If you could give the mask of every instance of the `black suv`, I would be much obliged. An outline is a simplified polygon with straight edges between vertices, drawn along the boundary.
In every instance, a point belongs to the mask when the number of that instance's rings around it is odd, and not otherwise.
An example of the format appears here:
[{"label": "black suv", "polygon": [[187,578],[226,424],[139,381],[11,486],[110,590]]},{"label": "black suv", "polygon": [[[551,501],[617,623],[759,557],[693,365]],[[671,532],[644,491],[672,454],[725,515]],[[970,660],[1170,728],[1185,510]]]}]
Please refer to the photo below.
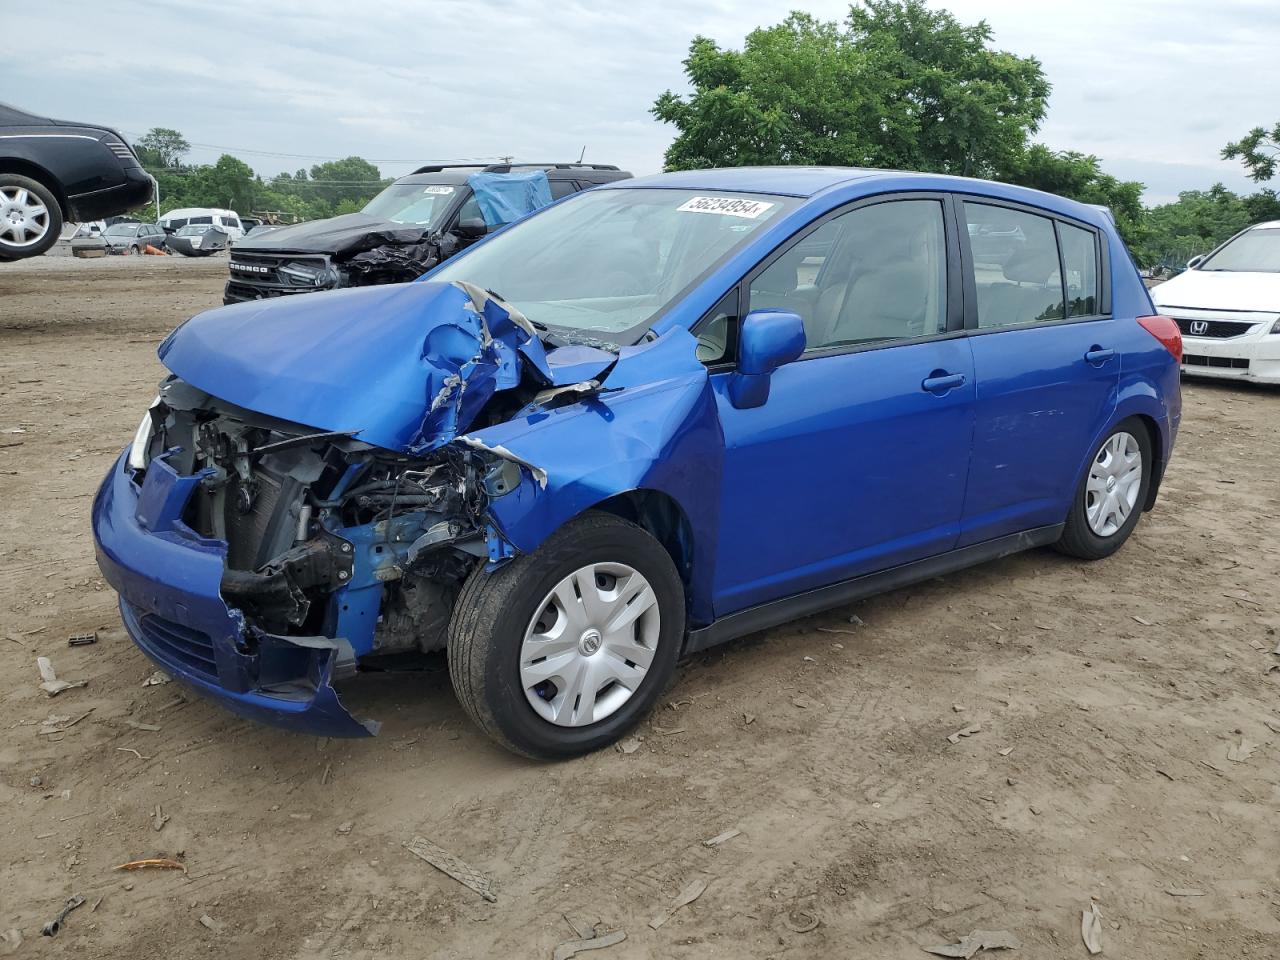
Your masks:
[{"label": "black suv", "polygon": [[495,228],[487,226],[467,179],[474,173],[505,174],[545,170],[552,200],[604,183],[632,177],[614,165],[574,163],[524,163],[518,164],[424,166],[391,184],[357,213],[258,232],[234,244],[229,264],[230,277],[224,292],[224,304],[345,287],[411,281]]},{"label": "black suv", "polygon": [[58,240],[63,223],[96,220],[124,213],[153,199],[154,182],[141,166],[129,145],[118,133],[106,127],[42,118],[0,103],[0,260],[17,260],[42,254]]}]

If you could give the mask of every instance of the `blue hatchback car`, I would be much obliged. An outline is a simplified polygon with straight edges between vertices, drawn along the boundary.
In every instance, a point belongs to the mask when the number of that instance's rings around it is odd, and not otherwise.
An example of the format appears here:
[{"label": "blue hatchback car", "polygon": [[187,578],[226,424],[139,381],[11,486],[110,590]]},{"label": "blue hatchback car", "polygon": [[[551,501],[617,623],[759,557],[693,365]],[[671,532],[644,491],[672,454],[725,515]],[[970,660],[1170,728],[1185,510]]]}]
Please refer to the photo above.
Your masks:
[{"label": "blue hatchback car", "polygon": [[176,677],[248,718],[327,735],[367,735],[377,726],[345,711],[332,684],[385,653],[446,650],[455,692],[471,717],[500,744],[530,757],[570,757],[616,740],[656,702],[682,655],[795,618],[1012,552],[1048,545],[1089,561],[1115,552],[1154,503],[1180,421],[1178,327],[1154,308],[1107,212],[1027,189],[957,178],[857,169],[750,168],[678,173],[619,182],[568,198],[497,233],[414,283],[240,304],[196,315],[172,333],[158,351],[171,375],[95,499],[93,522],[101,570],[119,594],[124,625],[145,654]]}]

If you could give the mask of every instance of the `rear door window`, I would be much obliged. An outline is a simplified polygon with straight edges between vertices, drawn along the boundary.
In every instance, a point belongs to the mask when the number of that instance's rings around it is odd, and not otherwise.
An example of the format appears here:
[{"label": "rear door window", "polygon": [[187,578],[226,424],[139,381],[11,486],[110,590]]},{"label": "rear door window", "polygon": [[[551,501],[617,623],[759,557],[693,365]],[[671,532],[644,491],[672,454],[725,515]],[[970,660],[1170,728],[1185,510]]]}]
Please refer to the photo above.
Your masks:
[{"label": "rear door window", "polygon": [[977,300],[978,328],[983,329],[1063,319],[1065,315],[1063,285],[1057,240],[1053,220],[1015,209],[966,201],[963,205],[972,259]]},{"label": "rear door window", "polygon": [[1100,313],[1099,278],[1098,265],[1099,259],[1098,236],[1095,232],[1059,222],[1058,226],[1065,272],[1068,317],[1088,316]]},{"label": "rear door window", "polygon": [[548,180],[551,197],[555,200],[579,191],[579,186],[574,180]]}]

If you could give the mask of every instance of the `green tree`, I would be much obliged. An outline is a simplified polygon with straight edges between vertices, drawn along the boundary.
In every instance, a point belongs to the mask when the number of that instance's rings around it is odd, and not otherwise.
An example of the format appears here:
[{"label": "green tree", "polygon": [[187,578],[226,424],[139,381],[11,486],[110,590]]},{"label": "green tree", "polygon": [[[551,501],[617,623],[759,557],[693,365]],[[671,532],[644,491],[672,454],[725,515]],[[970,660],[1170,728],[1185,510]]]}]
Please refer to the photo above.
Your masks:
[{"label": "green tree", "polygon": [[1206,191],[1183,191],[1175,202],[1157,206],[1148,211],[1146,219],[1147,236],[1144,241],[1141,259],[1152,264],[1158,263],[1173,267],[1180,266],[1193,256],[1205,253],[1254,222],[1247,202],[1219,183]]},{"label": "green tree", "polygon": [[722,49],[709,38],[695,37],[683,66],[693,91],[687,98],[667,90],[650,109],[656,118],[679,130],[665,157],[668,170],[764,163],[875,166],[988,176],[1007,168],[1021,153],[1043,117],[1050,88],[1038,61],[991,49],[992,31],[985,21],[966,27],[945,11],[933,11],[921,0],[867,0],[866,7],[853,7],[842,25],[795,12],[777,26],[757,29],[747,36],[742,50]]},{"label": "green tree", "polygon": [[378,168],[373,164],[359,157],[353,156],[341,160],[329,161],[312,166],[309,173],[313,196],[334,205],[344,201],[358,201],[360,206],[382,189],[385,184]]},{"label": "green tree", "polygon": [[1274,178],[1280,165],[1280,121],[1270,130],[1260,127],[1255,127],[1239,141],[1233,142],[1224,147],[1221,154],[1223,159],[1241,159],[1250,178],[1257,182],[1267,181]]},{"label": "green tree", "polygon": [[999,179],[1067,197],[1084,203],[1108,206],[1115,218],[1117,226],[1126,242],[1142,263],[1139,252],[1145,250],[1147,241],[1147,212],[1142,202],[1143,184],[1136,181],[1123,181],[1103,172],[1099,158],[1073,151],[1056,152],[1040,144],[1034,144],[1013,160],[1000,174]]},{"label": "green tree", "polygon": [[179,131],[168,128],[151,128],[151,130],[133,145],[141,163],[146,168],[177,168],[190,148],[190,144]]}]

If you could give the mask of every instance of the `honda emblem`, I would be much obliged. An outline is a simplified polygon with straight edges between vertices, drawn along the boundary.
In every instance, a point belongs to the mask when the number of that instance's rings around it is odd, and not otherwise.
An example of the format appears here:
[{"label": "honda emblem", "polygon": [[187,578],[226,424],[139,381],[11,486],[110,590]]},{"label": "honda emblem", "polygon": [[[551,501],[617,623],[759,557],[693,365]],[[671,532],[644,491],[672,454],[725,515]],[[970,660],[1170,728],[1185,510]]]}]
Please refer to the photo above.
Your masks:
[{"label": "honda emblem", "polygon": [[1189,333],[1192,335],[1204,335],[1209,330],[1209,322],[1204,320],[1192,320],[1189,326]]}]

